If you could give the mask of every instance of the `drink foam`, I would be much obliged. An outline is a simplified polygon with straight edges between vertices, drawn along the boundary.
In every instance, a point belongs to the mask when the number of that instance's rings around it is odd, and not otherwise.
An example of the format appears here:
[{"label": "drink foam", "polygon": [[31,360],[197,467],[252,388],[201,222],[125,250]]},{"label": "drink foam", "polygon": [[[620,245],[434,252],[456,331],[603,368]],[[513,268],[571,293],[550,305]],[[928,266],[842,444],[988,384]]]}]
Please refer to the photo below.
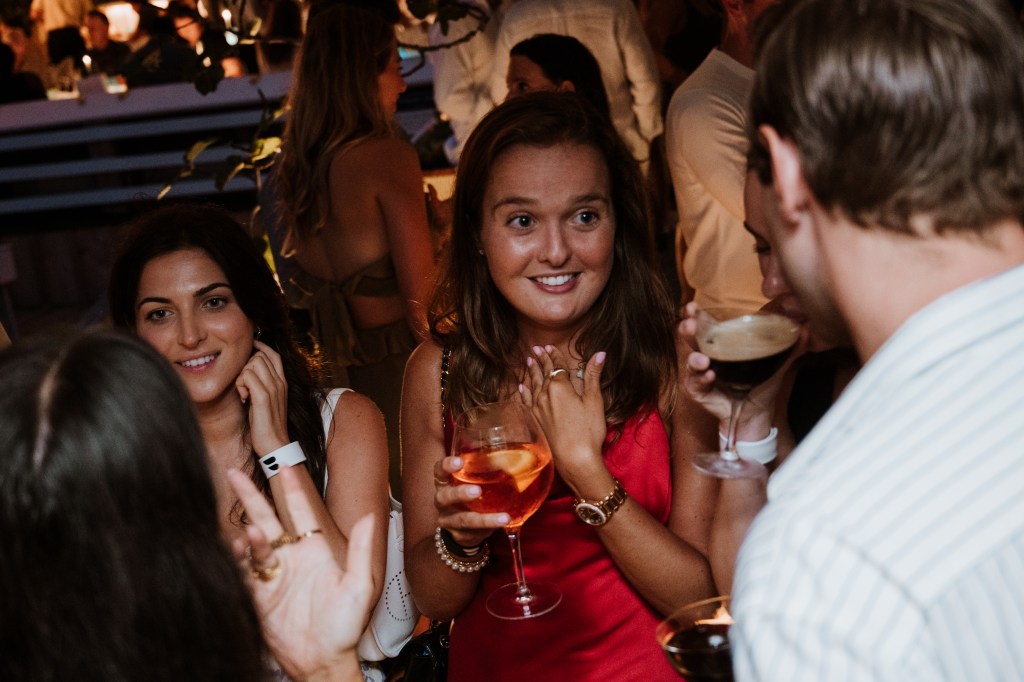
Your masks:
[{"label": "drink foam", "polygon": [[770,314],[764,315],[745,316],[728,320],[713,325],[699,333],[697,338],[699,351],[715,360],[729,362],[754,360],[785,352],[796,343],[799,336],[799,327],[793,320],[781,315]]}]

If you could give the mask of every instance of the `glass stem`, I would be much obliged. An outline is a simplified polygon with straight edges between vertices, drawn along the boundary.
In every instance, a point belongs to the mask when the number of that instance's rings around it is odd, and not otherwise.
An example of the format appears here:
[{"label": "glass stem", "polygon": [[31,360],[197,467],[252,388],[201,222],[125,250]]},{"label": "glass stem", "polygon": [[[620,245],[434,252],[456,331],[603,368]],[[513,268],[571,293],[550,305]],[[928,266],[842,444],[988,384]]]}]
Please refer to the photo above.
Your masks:
[{"label": "glass stem", "polygon": [[528,604],[533,600],[533,596],[529,589],[525,580],[520,543],[520,527],[506,528],[506,533],[510,543],[517,588],[515,601],[520,604]]},{"label": "glass stem", "polygon": [[731,410],[725,447],[722,452],[722,458],[729,460],[735,460],[739,458],[736,448],[736,433],[740,414],[745,400],[734,398],[731,401]]}]

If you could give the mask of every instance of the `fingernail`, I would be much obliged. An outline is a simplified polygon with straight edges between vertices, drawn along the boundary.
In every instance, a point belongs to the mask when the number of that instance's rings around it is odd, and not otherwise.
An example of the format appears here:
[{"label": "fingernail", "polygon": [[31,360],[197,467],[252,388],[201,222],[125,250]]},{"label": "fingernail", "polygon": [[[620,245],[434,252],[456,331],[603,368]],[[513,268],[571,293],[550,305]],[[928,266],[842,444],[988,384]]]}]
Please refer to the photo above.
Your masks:
[{"label": "fingernail", "polygon": [[451,464],[457,468],[461,468],[463,464],[461,457],[452,457]]},{"label": "fingernail", "polygon": [[528,367],[532,367],[534,362],[532,357],[528,355],[527,359],[527,363]]},{"label": "fingernail", "polygon": [[606,358],[606,352],[601,351],[596,354],[595,359],[597,364],[600,365],[604,363]]},{"label": "fingernail", "polygon": [[525,388],[523,384],[521,383],[519,384],[518,385],[518,390],[520,394],[524,394],[525,390]]},{"label": "fingernail", "polygon": [[534,354],[538,356],[538,357],[542,354],[542,349],[538,346],[534,346],[532,349]]},{"label": "fingernail", "polygon": [[554,347],[550,345],[546,345],[545,347],[545,351],[549,353],[551,353],[554,351]]},{"label": "fingernail", "polygon": [[479,486],[467,486],[467,492],[474,498],[478,498],[481,494],[481,490]]},{"label": "fingernail", "polygon": [[505,525],[509,524],[511,519],[509,515],[504,513],[497,516],[497,522],[500,524]]}]

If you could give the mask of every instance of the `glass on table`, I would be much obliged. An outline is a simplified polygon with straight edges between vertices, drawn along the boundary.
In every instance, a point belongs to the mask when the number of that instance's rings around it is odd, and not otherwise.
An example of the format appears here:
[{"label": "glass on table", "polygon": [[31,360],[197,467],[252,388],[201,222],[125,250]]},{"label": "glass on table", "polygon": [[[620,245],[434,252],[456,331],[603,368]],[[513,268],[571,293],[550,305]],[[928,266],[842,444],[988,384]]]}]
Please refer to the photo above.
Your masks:
[{"label": "glass on table", "polygon": [[522,525],[541,506],[552,485],[554,473],[550,449],[543,432],[528,408],[515,400],[481,405],[466,411],[456,420],[451,454],[463,459],[463,467],[451,475],[456,485],[472,484],[479,486],[482,495],[464,505],[472,511],[482,513],[508,513],[511,519],[505,529],[511,548],[516,581],[500,588],[489,596],[486,603],[488,611],[500,619],[517,620],[535,617],[553,610],[562,600],[561,590],[549,583],[526,583],[520,541]]}]

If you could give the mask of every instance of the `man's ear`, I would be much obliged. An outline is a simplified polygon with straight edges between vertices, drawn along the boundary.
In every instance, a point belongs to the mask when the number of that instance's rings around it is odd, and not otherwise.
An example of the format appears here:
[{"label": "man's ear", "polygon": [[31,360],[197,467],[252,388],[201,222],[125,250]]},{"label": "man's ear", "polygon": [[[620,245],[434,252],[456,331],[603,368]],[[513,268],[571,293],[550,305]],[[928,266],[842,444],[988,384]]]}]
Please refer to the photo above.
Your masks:
[{"label": "man's ear", "polygon": [[774,128],[768,125],[761,125],[758,130],[759,136],[770,152],[775,191],[779,199],[778,203],[782,219],[791,224],[795,224],[810,204],[811,195],[804,178],[799,152],[792,140],[782,138]]}]

